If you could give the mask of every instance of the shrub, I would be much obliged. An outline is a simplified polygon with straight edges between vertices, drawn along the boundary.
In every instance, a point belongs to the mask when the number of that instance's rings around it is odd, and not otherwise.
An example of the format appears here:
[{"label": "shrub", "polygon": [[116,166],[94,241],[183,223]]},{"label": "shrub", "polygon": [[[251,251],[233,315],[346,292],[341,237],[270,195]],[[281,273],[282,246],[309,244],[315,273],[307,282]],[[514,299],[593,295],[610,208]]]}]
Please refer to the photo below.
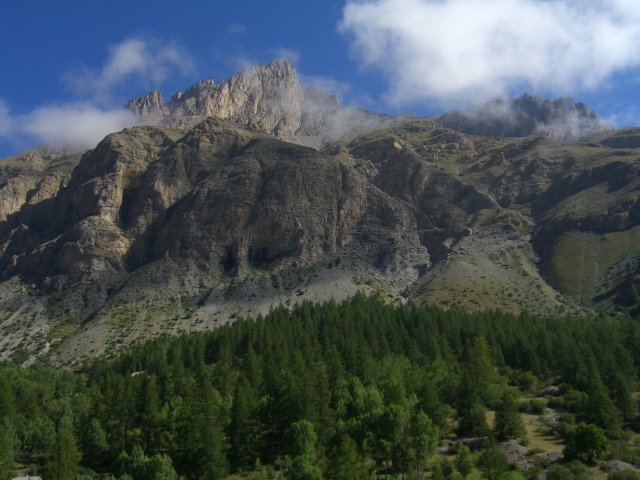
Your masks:
[{"label": "shrub", "polygon": [[619,471],[615,472],[610,472],[607,476],[607,480],[640,480],[640,473],[636,471],[629,469]]}]

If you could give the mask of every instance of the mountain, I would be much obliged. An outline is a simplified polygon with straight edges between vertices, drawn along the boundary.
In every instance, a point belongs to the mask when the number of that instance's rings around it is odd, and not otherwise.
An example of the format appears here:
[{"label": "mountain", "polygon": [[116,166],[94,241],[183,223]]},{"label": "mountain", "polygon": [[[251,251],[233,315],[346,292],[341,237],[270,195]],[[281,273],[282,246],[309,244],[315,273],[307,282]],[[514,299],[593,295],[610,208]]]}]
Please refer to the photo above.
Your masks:
[{"label": "mountain", "polygon": [[77,156],[37,150],[1,160],[0,277],[0,357],[34,358],[45,353],[57,363],[70,364],[88,356],[109,354],[140,339],[190,330],[210,329],[241,316],[264,314],[277,304],[291,305],[307,300],[346,299],[359,291],[380,293],[390,301],[425,303],[469,310],[495,309],[542,314],[590,314],[596,310],[639,312],[640,252],[640,153],[637,129],[603,130],[584,141],[547,135],[507,136],[472,135],[444,126],[442,118],[390,117],[341,106],[334,97],[318,88],[301,86],[292,66],[283,61],[246,70],[221,83],[203,80],[165,103],[157,90],[128,104],[148,124],[109,135],[94,149]]},{"label": "mountain", "polygon": [[440,125],[473,135],[506,137],[541,136],[550,136],[567,140],[583,140],[614,129],[600,118],[583,103],[576,103],[573,99],[566,97],[559,98],[554,101],[526,94],[514,99],[497,99],[483,104],[469,110],[448,112],[437,120]]}]

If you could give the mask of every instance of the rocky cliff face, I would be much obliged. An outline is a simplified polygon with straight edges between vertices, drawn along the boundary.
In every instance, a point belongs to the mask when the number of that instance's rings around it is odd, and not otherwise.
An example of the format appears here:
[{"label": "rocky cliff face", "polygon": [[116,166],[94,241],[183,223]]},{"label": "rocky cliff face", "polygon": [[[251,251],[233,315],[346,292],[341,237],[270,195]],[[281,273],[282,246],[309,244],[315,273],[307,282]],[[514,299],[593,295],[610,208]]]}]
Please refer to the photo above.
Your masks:
[{"label": "rocky cliff face", "polygon": [[78,162],[79,154],[70,154],[51,150],[45,147],[40,147],[3,159],[0,163],[0,223],[6,220],[11,215],[17,212],[24,206],[28,204],[34,204],[54,196],[57,192],[67,181],[73,168]]},{"label": "rocky cliff face", "polygon": [[[83,156],[66,184],[53,196],[22,208],[0,225],[0,272],[5,283],[17,277],[46,294],[59,296],[66,313],[81,320],[93,317],[125,298],[166,300],[167,295],[205,295],[214,287],[264,279],[272,291],[279,278],[307,271],[307,285],[329,268],[344,261],[336,281],[350,283],[349,292],[357,291],[354,278],[373,279],[386,290],[400,292],[430,264],[428,251],[419,241],[416,222],[408,207],[371,184],[363,173],[335,157],[209,118],[188,132],[156,127],[139,127],[109,136],[94,149]],[[344,296],[340,289],[326,287],[336,297]]]},{"label": "rocky cliff face", "polygon": [[[202,81],[165,103],[158,90],[129,103],[130,109],[151,122],[173,126],[140,126],[107,136],[96,148],[79,157],[36,150],[0,161],[0,356],[25,348],[35,355],[51,350],[59,362],[68,363],[82,356],[103,354],[144,337],[214,327],[240,316],[264,313],[277,304],[346,298],[358,291],[379,293],[395,301],[414,301],[473,310],[491,308],[547,314],[588,314],[591,307],[639,312],[640,254],[640,163],[636,129],[606,131],[586,142],[568,142],[553,136],[494,137],[468,134],[442,126],[443,120],[379,116],[342,106],[323,90],[301,87],[290,64],[278,62],[237,75],[224,82]],[[545,113],[550,104],[528,98],[525,118],[552,118],[530,110],[537,104]],[[592,120],[586,109],[563,100],[551,111],[579,111]],[[532,126],[523,121],[519,134],[531,133]]]}]

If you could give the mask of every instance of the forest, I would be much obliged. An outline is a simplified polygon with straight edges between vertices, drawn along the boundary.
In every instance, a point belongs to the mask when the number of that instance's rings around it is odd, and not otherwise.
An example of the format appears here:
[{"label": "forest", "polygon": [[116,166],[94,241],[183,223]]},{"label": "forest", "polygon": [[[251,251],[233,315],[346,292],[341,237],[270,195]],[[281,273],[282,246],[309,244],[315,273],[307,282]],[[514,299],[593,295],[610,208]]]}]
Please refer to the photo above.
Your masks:
[{"label": "forest", "polygon": [[[546,478],[550,480],[605,478],[596,465],[611,458],[640,466],[640,445],[637,385],[640,362],[640,321],[628,317],[540,318],[524,313],[518,316],[492,311],[473,313],[422,306],[391,305],[376,297],[359,295],[343,303],[303,304],[291,310],[279,307],[264,317],[241,319],[212,331],[149,340],[111,358],[93,359],[73,371],[48,367],[45,363],[24,367],[6,362],[0,365],[0,480],[12,478],[21,470],[48,480],[99,479],[111,480],[240,479],[359,479],[432,478],[436,480]],[[510,462],[498,445],[512,439],[524,445],[529,441],[522,419],[524,412],[557,411],[557,421],[552,430],[563,450],[562,458],[551,461],[533,451],[528,469]],[[640,480],[638,472],[631,469],[608,473],[611,480]],[[546,397],[539,392],[546,388],[555,392]],[[449,452],[437,447],[451,444]]]}]

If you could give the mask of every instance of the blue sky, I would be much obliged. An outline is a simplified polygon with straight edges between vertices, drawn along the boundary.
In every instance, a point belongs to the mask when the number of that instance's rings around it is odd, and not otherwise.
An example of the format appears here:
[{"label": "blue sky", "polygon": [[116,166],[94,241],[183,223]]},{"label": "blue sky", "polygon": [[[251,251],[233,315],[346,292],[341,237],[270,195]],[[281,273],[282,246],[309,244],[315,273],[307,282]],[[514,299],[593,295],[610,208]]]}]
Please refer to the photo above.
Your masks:
[{"label": "blue sky", "polygon": [[[500,95],[518,95],[525,92],[552,97],[571,95],[619,126],[640,124],[640,5],[636,0],[492,0],[384,0],[228,1],[113,0],[109,1],[27,0],[3,3],[3,34],[0,38],[0,61],[3,73],[0,85],[0,157],[40,142],[59,111],[86,115],[117,109],[129,99],[159,86],[166,98],[203,77],[226,78],[247,63],[264,63],[283,55],[291,58],[306,81],[319,80],[336,89],[344,102],[387,113],[434,114]],[[114,73],[114,51],[138,41],[141,53],[149,57],[144,66],[122,75]]]}]

